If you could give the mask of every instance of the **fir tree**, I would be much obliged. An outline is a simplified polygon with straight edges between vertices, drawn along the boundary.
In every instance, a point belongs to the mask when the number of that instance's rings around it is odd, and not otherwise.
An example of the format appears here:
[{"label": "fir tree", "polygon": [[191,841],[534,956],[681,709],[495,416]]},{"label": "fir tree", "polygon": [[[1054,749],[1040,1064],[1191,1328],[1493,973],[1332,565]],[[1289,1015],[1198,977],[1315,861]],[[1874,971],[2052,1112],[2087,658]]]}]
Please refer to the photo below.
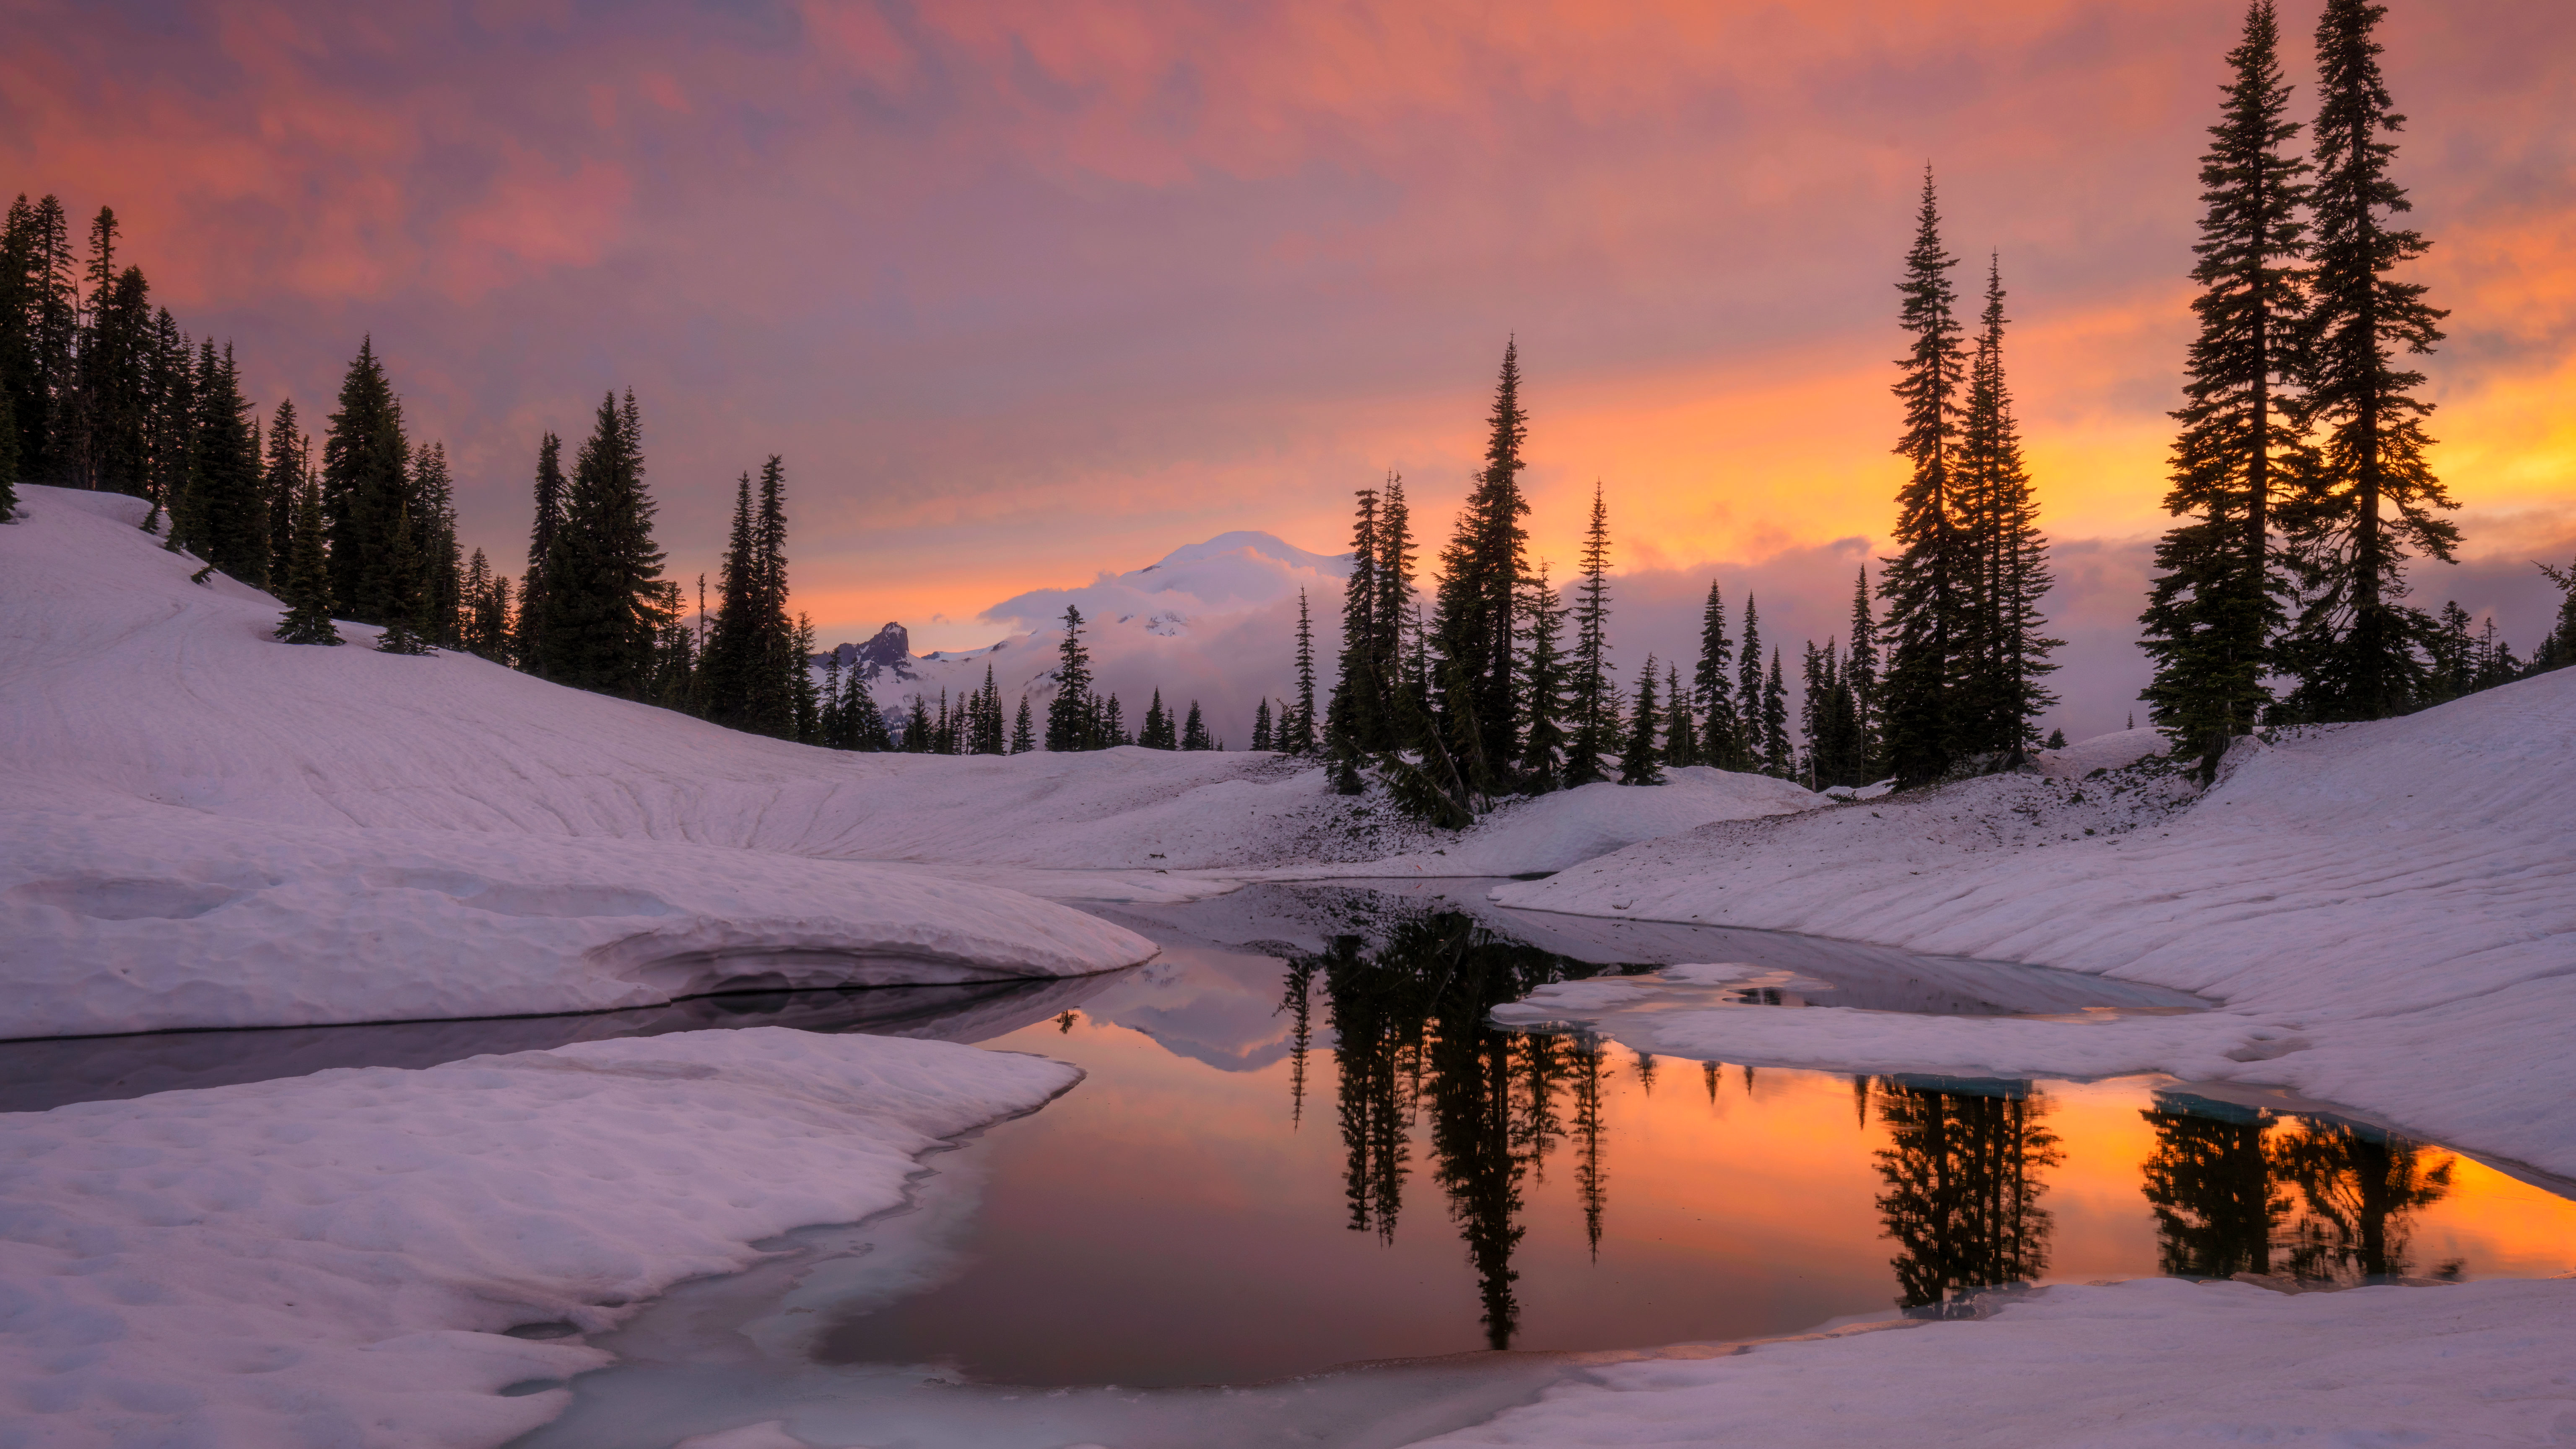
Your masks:
[{"label": "fir tree", "polygon": [[458,648],[464,602],[452,483],[443,441],[435,441],[416,448],[413,467],[413,493],[422,559],[422,592],[430,642],[444,648]]},{"label": "fir tree", "polygon": [[2559,611],[2552,631],[2535,651],[2530,670],[2536,674],[2576,664],[2576,561],[2564,569],[2535,561],[2535,565],[2562,593]]},{"label": "fir tree", "polygon": [[1705,727],[1699,739],[1699,751],[1693,762],[1730,770],[1744,770],[1748,763],[1730,675],[1733,665],[1733,646],[1727,634],[1727,614],[1719,584],[1713,579],[1704,605],[1700,651],[1693,682],[1696,704],[1705,716]]},{"label": "fir tree", "polygon": [[1008,752],[1004,716],[993,668],[989,662],[985,681],[975,700],[975,723],[971,751],[983,755],[1002,755]]},{"label": "fir tree", "polygon": [[645,487],[638,410],[631,390],[621,404],[613,393],[603,397],[592,435],[579,450],[567,492],[565,511],[545,563],[544,673],[561,684],[629,698],[645,698],[650,684],[660,625],[662,554],[651,537],[655,506]]},{"label": "fir tree", "polygon": [[1657,682],[1654,656],[1649,654],[1639,675],[1630,731],[1621,751],[1622,768],[1619,783],[1626,785],[1655,785],[1664,783],[1655,737],[1662,718],[1657,702]]},{"label": "fir tree", "polygon": [[2421,611],[2404,605],[2403,564],[2413,553],[2452,562],[2460,530],[2440,512],[2457,507],[2423,456],[2431,443],[2421,422],[2434,406],[2414,396],[2426,378],[2397,357],[2431,352],[2446,312],[2428,305],[2424,284],[2394,281],[2388,273],[2425,255],[2430,245],[2420,233],[2389,224],[2412,204],[2387,173],[2405,117],[2393,113],[2377,59],[2383,48],[2372,34],[2386,7],[2363,0],[2328,0],[2317,29],[2320,105],[2315,127],[2316,167],[2311,303],[2303,331],[2303,421],[2322,432],[2321,457],[2286,524],[2299,577],[2302,609],[2282,654],[2297,682],[2286,713],[2302,719],[2376,719],[2411,708],[2425,681],[2415,642],[2428,625]]},{"label": "fir tree", "polygon": [[1676,666],[1668,665],[1664,760],[1677,767],[1690,765],[1702,758],[1689,695],[1683,689]]},{"label": "fir tree", "polygon": [[2278,60],[2278,28],[2270,0],[2254,0],[2240,42],[2227,58],[2234,75],[2200,172],[2204,210],[2192,279],[2201,290],[2193,305],[2200,329],[2186,356],[2185,404],[2172,415],[2182,426],[2172,452],[2166,509],[2181,519],[2158,544],[2142,642],[2156,669],[2144,697],[2154,723],[2210,777],[2230,738],[2252,729],[2271,697],[2265,682],[2289,584],[2275,536],[2278,512],[2311,462],[2291,385],[2299,368],[2306,236],[2298,211],[2308,196],[2306,163],[2283,150],[2301,128],[2285,118],[2290,93]]},{"label": "fir tree", "polygon": [[[1530,511],[1519,487],[1528,422],[1518,399],[1520,380],[1515,343],[1507,345],[1488,425],[1485,465],[1458,519],[1453,539],[1442,554],[1434,623],[1434,646],[1444,683],[1437,702],[1437,719],[1453,737],[1458,719],[1470,714],[1478,721],[1476,748],[1458,763],[1469,772],[1469,786],[1480,794],[1497,784],[1489,770],[1513,759],[1518,736],[1518,703],[1513,675],[1514,628],[1525,570],[1526,533],[1520,520]],[[1467,695],[1454,699],[1446,682],[1453,680]]]},{"label": "fir tree", "polygon": [[292,400],[281,400],[267,432],[267,454],[261,482],[263,504],[269,523],[268,578],[283,581],[292,565],[295,500],[307,467],[306,446]]},{"label": "fir tree", "polygon": [[1794,775],[1795,758],[1789,728],[1789,714],[1780,653],[1775,647],[1762,691],[1762,721],[1764,741],[1763,771],[1786,780]]},{"label": "fir tree", "polygon": [[[1908,254],[1899,325],[1915,339],[1894,390],[1904,407],[1904,428],[1894,451],[1910,460],[1912,474],[1898,496],[1897,558],[1884,560],[1880,591],[1888,606],[1884,628],[1891,644],[1881,712],[1891,766],[1906,781],[1934,780],[1947,768],[1953,741],[1953,661],[1962,642],[1968,571],[1954,517],[1960,396],[1966,373],[1953,288],[1947,273],[1957,260],[1943,250],[1935,189],[1927,166],[1914,245]],[[1773,748],[1765,719],[1765,769],[1782,773]]]},{"label": "fir tree", "polygon": [[1742,750],[1738,763],[1729,767],[1753,773],[1763,770],[1766,756],[1765,733],[1762,708],[1764,684],[1762,647],[1757,598],[1749,592],[1746,597],[1743,638],[1736,656],[1739,668],[1737,696],[1742,734]]},{"label": "fir tree", "polygon": [[[757,675],[766,598],[761,585],[750,476],[747,471],[739,475],[728,543],[719,561],[718,606],[700,661],[700,691],[707,719],[730,728],[758,729],[762,720]],[[767,721],[775,729],[777,711],[773,708]]]},{"label": "fir tree", "polygon": [[521,667],[541,675],[546,673],[543,630],[548,611],[545,567],[561,527],[567,485],[560,467],[560,439],[550,431],[542,435],[534,484],[534,511],[527,562],[521,584],[517,654]]},{"label": "fir tree", "polygon": [[935,724],[930,714],[926,697],[918,692],[913,695],[902,736],[901,747],[904,752],[918,754],[934,753],[937,747]]},{"label": "fir tree", "polygon": [[1098,747],[1091,709],[1091,677],[1089,655],[1080,635],[1083,619],[1077,607],[1068,605],[1064,620],[1065,630],[1057,673],[1057,692],[1048,709],[1045,748],[1051,752],[1086,750]]},{"label": "fir tree", "polygon": [[[1283,715],[1276,743],[1283,752],[1300,756],[1311,755],[1316,749],[1316,676],[1310,606],[1306,590],[1300,588],[1296,656],[1297,698]],[[1267,701],[1262,706],[1265,723],[1267,718]],[[1266,737],[1272,732],[1265,727],[1260,733]],[[1256,749],[1269,748],[1268,744],[1255,744]]]},{"label": "fir tree", "polygon": [[1570,788],[1608,778],[1604,758],[1615,746],[1617,707],[1609,674],[1607,628],[1609,613],[1607,574],[1609,548],[1605,492],[1598,480],[1581,560],[1582,578],[1574,611],[1577,632],[1568,689],[1571,729],[1563,782]]},{"label": "fir tree", "polygon": [[38,400],[29,395],[37,377],[33,342],[34,262],[34,208],[22,192],[7,209],[5,226],[0,226],[0,456],[11,461],[9,480],[0,486],[11,489],[33,464],[37,450]]},{"label": "fir tree", "polygon": [[195,350],[166,308],[157,310],[145,359],[150,418],[147,447],[149,476],[143,491],[155,506],[147,513],[143,531],[153,532],[164,515],[176,520],[165,547],[174,547],[192,507],[189,493],[194,464],[198,416],[195,398]]},{"label": "fir tree", "polygon": [[1878,668],[1877,631],[1870,607],[1871,590],[1865,564],[1858,571],[1850,622],[1850,647],[1842,676],[1853,703],[1855,744],[1854,783],[1864,783],[1877,771],[1881,753],[1877,719]]},{"label": "fir tree", "polygon": [[2039,530],[2003,361],[2004,298],[1998,258],[1990,261],[1989,284],[1972,366],[1966,420],[1960,453],[1961,503],[1967,533],[1964,550],[1970,567],[1967,635],[1954,708],[1954,740],[1972,750],[2005,752],[2017,766],[2034,735],[2035,720],[2056,698],[2040,681],[2057,667],[2045,657],[2060,641],[2044,637],[2040,602],[2052,587],[2046,539]]},{"label": "fir tree", "polygon": [[330,605],[331,595],[317,482],[307,481],[296,490],[292,557],[278,594],[288,607],[274,637],[289,644],[337,645],[343,642],[336,629]]},{"label": "fir tree", "polygon": [[492,571],[483,550],[478,547],[471,556],[465,581],[466,611],[463,648],[483,658],[507,665],[511,658],[511,579]]},{"label": "fir tree", "polygon": [[398,507],[383,564],[381,605],[387,613],[378,644],[378,651],[390,654],[418,656],[431,653],[423,561],[408,504]]},{"label": "fir tree", "polygon": [[[1412,533],[1402,476],[1390,469],[1380,504],[1376,530],[1376,557],[1372,575],[1377,600],[1371,614],[1370,658],[1381,695],[1377,717],[1391,729],[1396,713],[1395,694],[1411,691],[1411,708],[1417,713],[1429,710],[1427,663],[1421,656],[1424,643],[1414,585],[1418,549]],[[1407,637],[1413,640],[1415,660],[1409,669],[1406,662]],[[1375,748],[1392,748],[1392,737],[1383,735]]]},{"label": "fir tree", "polygon": [[1529,642],[1520,664],[1523,694],[1521,708],[1526,723],[1516,773],[1522,789],[1531,794],[1550,792],[1564,784],[1569,737],[1564,724],[1568,715],[1568,662],[1561,645],[1568,612],[1550,581],[1547,566],[1542,562],[1529,583],[1523,635]]},{"label": "fir tree", "polygon": [[1181,732],[1180,749],[1192,751],[1206,751],[1215,749],[1215,743],[1205,724],[1198,701],[1191,700]]},{"label": "fir tree", "polygon": [[9,310],[18,323],[10,340],[14,419],[18,430],[21,479],[58,485],[75,481],[77,430],[73,414],[77,404],[78,291],[66,212],[58,198],[48,194],[31,206],[22,193],[9,212],[8,255],[16,305]]},{"label": "fir tree", "polygon": [[394,562],[396,524],[408,514],[410,501],[410,451],[404,437],[399,407],[369,336],[345,376],[323,448],[323,501],[334,600],[344,616],[366,623],[391,625],[399,614],[417,607],[418,540],[411,541],[408,564]]},{"label": "fir tree", "polygon": [[1273,727],[1269,701],[1265,698],[1257,703],[1252,736],[1251,747],[1254,752],[1272,751],[1274,747]]},{"label": "fir tree", "polygon": [[1179,748],[1179,736],[1171,717],[1160,700],[1159,689],[1154,689],[1138,734],[1137,743],[1144,748],[1171,750]]},{"label": "fir tree", "polygon": [[1121,704],[1114,690],[1096,713],[1095,742],[1091,748],[1104,749],[1133,744],[1134,740],[1124,727]]},{"label": "fir tree", "polygon": [[1036,747],[1031,708],[1025,692],[1021,697],[1010,740],[1010,754],[1017,755],[1027,753]]},{"label": "fir tree", "polygon": [[1368,755],[1383,748],[1386,735],[1384,661],[1375,653],[1381,593],[1377,577],[1379,493],[1374,489],[1357,489],[1351,571],[1346,583],[1343,617],[1343,641],[1336,682],[1327,706],[1324,743],[1331,760],[1336,789],[1342,794],[1357,794],[1363,789],[1358,764]]}]

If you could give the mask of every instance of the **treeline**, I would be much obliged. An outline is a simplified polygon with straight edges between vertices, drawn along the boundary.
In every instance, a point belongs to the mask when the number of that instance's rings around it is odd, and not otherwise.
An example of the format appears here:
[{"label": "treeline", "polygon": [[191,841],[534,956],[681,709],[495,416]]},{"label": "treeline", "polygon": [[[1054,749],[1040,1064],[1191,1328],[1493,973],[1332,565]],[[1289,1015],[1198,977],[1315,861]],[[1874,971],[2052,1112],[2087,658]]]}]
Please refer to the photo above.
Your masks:
[{"label": "treeline", "polygon": [[1763,640],[1757,599],[1746,595],[1741,633],[1731,632],[1722,587],[1712,580],[1692,666],[1646,658],[1623,686],[1611,657],[1611,544],[1606,491],[1597,484],[1570,601],[1528,557],[1521,481],[1528,430],[1516,344],[1507,346],[1488,424],[1484,464],[1425,590],[1415,583],[1420,554],[1400,476],[1358,491],[1341,655],[1319,742],[1277,747],[1321,752],[1344,793],[1359,793],[1373,772],[1408,812],[1459,826],[1507,795],[1532,795],[1607,780],[1634,785],[1662,783],[1666,767],[1704,765],[1800,780],[1816,788],[1863,784],[1886,775],[1931,780],[1969,759],[2010,759],[2037,742],[2037,718],[2055,699],[2040,681],[2053,668],[2037,605],[2051,582],[2004,371],[2005,311],[1999,264],[1990,266],[1981,330],[1971,342],[1963,333],[1929,179],[1904,289],[1903,325],[1917,337],[1896,389],[1908,408],[1900,451],[1915,464],[1900,501],[1899,556],[1888,560],[1875,590],[1862,569],[1846,635],[1802,644],[1794,732],[1784,648]]},{"label": "treeline", "polygon": [[2576,659],[2576,591],[2529,666],[2451,603],[2437,616],[2408,604],[2402,566],[2413,556],[2453,562],[2461,533],[2446,514],[2456,506],[2428,464],[2424,375],[2409,362],[2444,338],[2426,288],[2391,275],[2431,246],[2421,233],[2395,224],[2411,203],[2389,174],[2402,124],[2382,77],[2376,28],[2386,8],[2363,0],[2327,0],[2314,35],[2319,80],[2311,156],[2296,155],[2274,5],[2250,5],[2202,172],[2196,339],[2190,344],[2167,506],[2180,520],[2159,543],[2143,641],[2157,668],[2145,698],[2153,720],[2209,774],[2232,739],[2257,725],[2384,718]]}]

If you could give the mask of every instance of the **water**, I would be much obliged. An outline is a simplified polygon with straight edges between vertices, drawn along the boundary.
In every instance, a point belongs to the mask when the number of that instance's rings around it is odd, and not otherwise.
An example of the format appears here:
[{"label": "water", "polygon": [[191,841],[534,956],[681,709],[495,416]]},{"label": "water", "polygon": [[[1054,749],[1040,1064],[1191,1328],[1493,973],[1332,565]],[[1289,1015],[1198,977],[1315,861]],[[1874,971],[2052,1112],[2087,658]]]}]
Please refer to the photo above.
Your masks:
[{"label": "water", "polygon": [[0,1044],[0,1103],[22,1107],[370,1063],[410,1065],[606,1036],[750,1023],[938,1037],[1061,1057],[1085,1068],[1085,1082],[1036,1115],[999,1124],[930,1159],[908,1208],[864,1224],[800,1229],[752,1272],[685,1285],[600,1342],[622,1362],[575,1381],[572,1407],[526,1449],[660,1449],[685,1436],[776,1418],[813,1443],[980,1445],[1395,1444],[1478,1419],[1621,1352],[1776,1335],[1863,1315],[1942,1317],[1987,1284],[2264,1272],[2348,1283],[2393,1276],[2549,1275],[2576,1268],[2576,1204],[2465,1157],[2342,1117],[2168,1080],[1970,1081],[1790,1071],[1654,1059],[1597,1038],[1495,1029],[1486,1012],[1546,981],[1687,961],[1748,962],[1783,983],[1735,999],[1974,1014],[2187,1010],[2190,997],[2086,977],[1783,935],[1498,913],[1473,882],[1375,889],[1257,888],[1183,907],[1100,909],[1163,943],[1164,958],[1138,972],[1067,982],[727,997],[602,1016]]}]

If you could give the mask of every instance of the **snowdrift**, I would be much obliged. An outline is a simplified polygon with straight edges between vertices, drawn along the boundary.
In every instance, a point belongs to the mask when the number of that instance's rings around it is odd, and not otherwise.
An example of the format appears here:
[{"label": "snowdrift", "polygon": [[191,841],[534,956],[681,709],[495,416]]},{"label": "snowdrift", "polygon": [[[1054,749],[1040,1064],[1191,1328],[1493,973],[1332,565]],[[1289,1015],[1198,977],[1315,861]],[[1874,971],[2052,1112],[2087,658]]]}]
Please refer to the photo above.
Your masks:
[{"label": "snowdrift", "polygon": [[463,655],[399,658],[366,647],[374,631],[346,625],[350,646],[300,649],[273,641],[274,600],[217,576],[192,584],[194,564],[133,527],[144,505],[118,496],[29,488],[22,521],[0,536],[0,926],[12,988],[0,1010],[0,1036],[551,1012],[639,1005],[730,987],[1064,976],[1129,966],[1152,956],[1144,938],[1074,911],[1004,890],[831,860],[901,847],[885,830],[925,807],[870,796],[869,762],[720,730],[667,712],[563,689]]},{"label": "snowdrift", "polygon": [[574,1336],[610,1326],[645,1298],[687,1277],[738,1270],[764,1255],[749,1245],[808,1223],[852,1221],[899,1205],[917,1156],[942,1138],[1044,1103],[1081,1075],[1061,1062],[940,1043],[752,1028],[572,1045],[411,1071],[370,1068],[0,1117],[0,1324],[0,1394],[9,1403],[7,1443],[49,1449],[138,1444],[329,1445],[389,1449],[500,1444],[562,1412],[561,1379],[610,1360]]},{"label": "snowdrift", "polygon": [[[2576,1012],[2576,671],[2558,671],[2400,719],[2242,742],[2217,786],[2195,798],[2154,764],[1978,779],[1945,789],[1772,820],[1711,826],[1593,860],[1547,880],[1498,888],[1499,904],[1603,916],[1763,927],[2100,973],[2194,992],[2225,1004],[2211,1021],[1945,1022],[1889,1016],[1833,1023],[1843,1013],[1728,1011],[1665,1013],[1636,1045],[1659,1051],[1818,1065],[1906,1065],[2010,1072],[2163,1069],[2187,1076],[2260,1082],[2366,1109],[2451,1143],[2576,1176],[2576,1058],[2563,1044]],[[2127,752],[2117,736],[2092,750],[2107,760]]]}]

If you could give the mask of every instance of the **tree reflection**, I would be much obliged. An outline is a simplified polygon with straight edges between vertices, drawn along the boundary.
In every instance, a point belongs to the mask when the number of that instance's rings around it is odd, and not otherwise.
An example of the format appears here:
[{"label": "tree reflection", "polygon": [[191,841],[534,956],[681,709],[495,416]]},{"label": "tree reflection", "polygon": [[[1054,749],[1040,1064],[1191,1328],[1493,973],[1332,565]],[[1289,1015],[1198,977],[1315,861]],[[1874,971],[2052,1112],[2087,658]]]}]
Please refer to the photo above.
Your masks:
[{"label": "tree reflection", "polygon": [[1619,970],[1558,956],[1489,931],[1461,912],[1432,912],[1391,918],[1382,945],[1347,935],[1291,967],[1290,1001],[1320,975],[1334,1037],[1350,1228],[1391,1240],[1401,1211],[1417,1119],[1427,1117],[1431,1169],[1478,1278],[1482,1320],[1491,1347],[1508,1348],[1519,1323],[1512,1256],[1522,1239],[1523,1179],[1544,1173],[1550,1153],[1570,1139],[1587,1228],[1597,1255],[1603,1205],[1603,1051],[1595,1039],[1510,1033],[1486,1025],[1489,1009],[1549,983]]},{"label": "tree reflection", "polygon": [[2029,1281],[2045,1271],[2051,1216],[2036,1203],[2045,1188],[2039,1172],[2062,1162],[2055,1135],[2043,1125],[2050,1104],[2026,1082],[1947,1083],[1881,1077],[1875,1084],[1879,1116],[1890,1131],[1890,1146],[1877,1153],[1878,1168],[1887,1190],[1876,1200],[1886,1231],[1901,1247],[1892,1264],[1900,1286],[1899,1306],[1915,1316],[1946,1316],[1958,1310],[1959,1291]]},{"label": "tree reflection", "polygon": [[[2449,1156],[2399,1137],[2324,1118],[2283,1118],[2269,1112],[2160,1093],[2155,1108],[2142,1114],[2157,1133],[2157,1147],[2147,1162],[2144,1191],[2158,1219],[2160,1266],[2169,1275],[2206,1278],[2283,1272],[2301,1280],[2358,1282],[2410,1273],[2409,1243],[2412,1213],[2447,1197],[2455,1164]],[[2445,1264],[2436,1272],[2453,1275],[2459,1265]]]}]

